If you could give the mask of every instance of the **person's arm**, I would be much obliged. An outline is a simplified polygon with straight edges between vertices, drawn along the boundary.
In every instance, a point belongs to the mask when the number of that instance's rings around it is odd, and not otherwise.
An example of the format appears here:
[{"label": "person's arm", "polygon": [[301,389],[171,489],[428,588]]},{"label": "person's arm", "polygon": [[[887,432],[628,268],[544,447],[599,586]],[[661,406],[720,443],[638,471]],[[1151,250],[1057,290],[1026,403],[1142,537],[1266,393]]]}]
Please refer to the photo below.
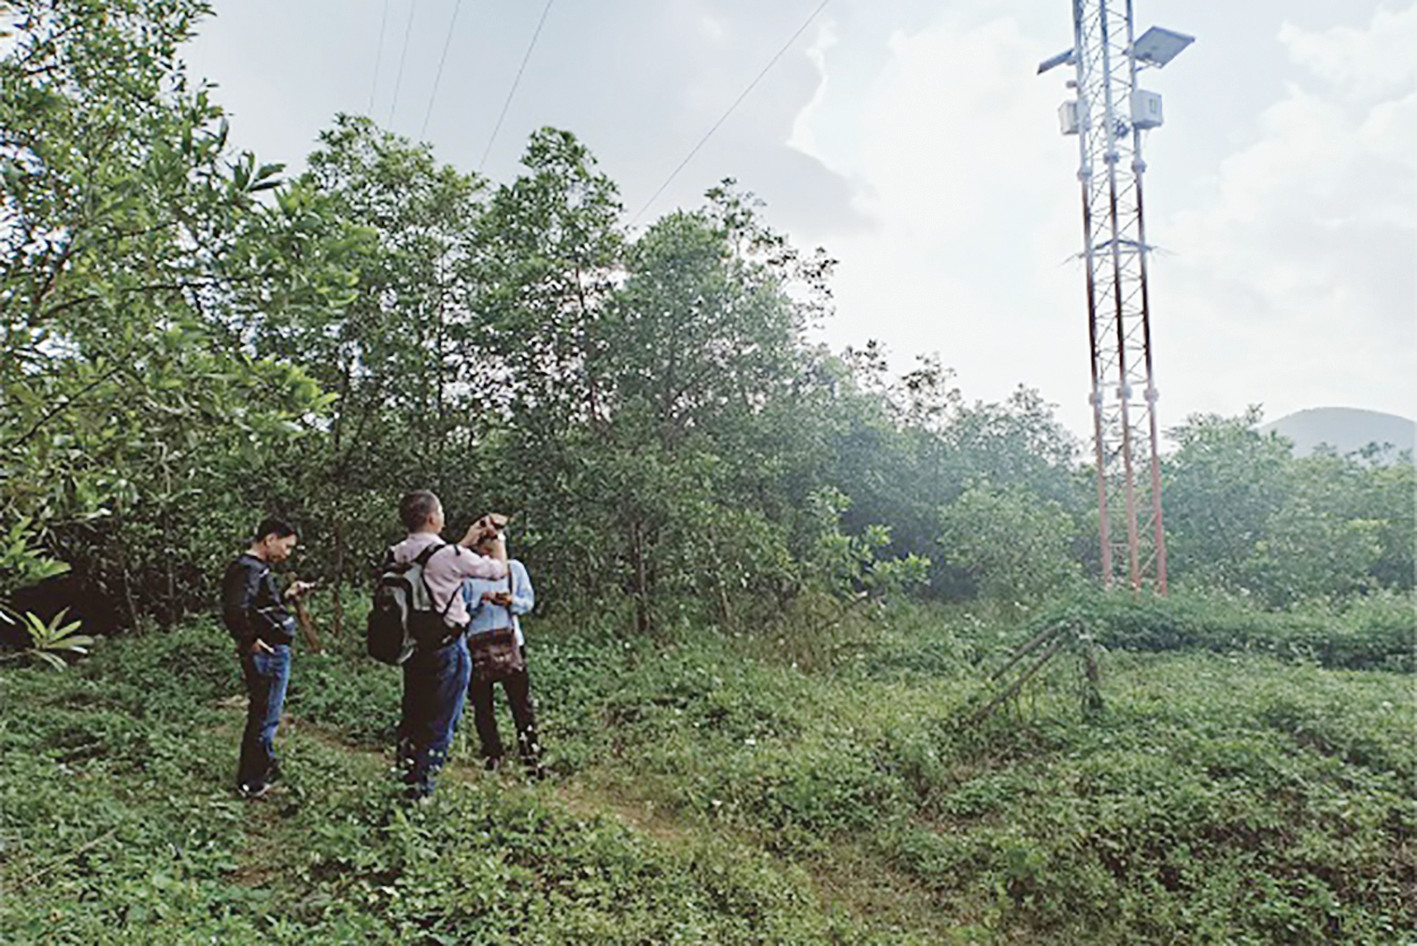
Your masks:
[{"label": "person's arm", "polygon": [[296,619],[286,606],[288,598],[281,595],[277,582],[271,569],[268,565],[260,573],[261,589],[252,604],[253,616],[252,623],[257,629],[257,646],[261,649],[270,650],[266,637],[261,634],[261,630],[271,630],[275,642],[292,641],[296,630]]},{"label": "person's arm", "polygon": [[516,615],[524,615],[533,610],[535,603],[534,589],[525,566],[519,561],[509,562],[512,576],[512,590],[510,602],[510,611]]},{"label": "person's arm", "polygon": [[505,579],[508,573],[504,544],[498,542],[499,556],[495,550],[493,556],[482,556],[460,545],[454,549],[454,554],[446,557],[453,562],[454,573],[460,578],[479,578],[495,580]]}]

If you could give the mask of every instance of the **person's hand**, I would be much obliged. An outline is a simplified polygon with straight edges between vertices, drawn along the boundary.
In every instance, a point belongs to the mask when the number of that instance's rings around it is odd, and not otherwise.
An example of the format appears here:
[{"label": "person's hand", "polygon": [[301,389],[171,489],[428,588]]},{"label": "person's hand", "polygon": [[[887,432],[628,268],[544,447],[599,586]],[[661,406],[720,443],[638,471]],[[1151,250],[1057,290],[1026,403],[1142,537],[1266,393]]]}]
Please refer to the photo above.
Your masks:
[{"label": "person's hand", "polygon": [[483,593],[482,598],[483,601],[502,607],[509,607],[511,603],[511,593],[503,591],[495,592],[488,591]]},{"label": "person's hand", "polygon": [[497,532],[497,527],[488,521],[487,516],[471,524],[460,543],[464,548],[475,548],[484,538]]},{"label": "person's hand", "polygon": [[285,590],[285,598],[299,598],[311,590],[317,585],[317,581],[295,581]]},{"label": "person's hand", "polygon": [[261,639],[257,638],[251,646],[250,653],[254,655],[261,653],[274,653],[274,649]]}]

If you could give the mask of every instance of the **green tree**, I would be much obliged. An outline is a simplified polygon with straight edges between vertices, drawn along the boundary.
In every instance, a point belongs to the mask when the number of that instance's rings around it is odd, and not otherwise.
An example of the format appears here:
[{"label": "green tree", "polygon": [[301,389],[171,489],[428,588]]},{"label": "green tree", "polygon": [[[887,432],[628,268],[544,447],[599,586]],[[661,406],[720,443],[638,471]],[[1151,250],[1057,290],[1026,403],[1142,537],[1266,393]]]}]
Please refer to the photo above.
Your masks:
[{"label": "green tree", "polygon": [[[692,597],[717,602],[722,617],[732,617],[734,599],[761,597],[791,581],[787,545],[790,522],[784,519],[771,436],[777,432],[781,405],[791,398],[796,376],[807,356],[803,335],[829,264],[817,257],[803,257],[755,217],[752,198],[733,189],[731,182],[709,191],[707,207],[694,213],[676,212],[656,222],[625,254],[627,276],[604,316],[607,417],[605,442],[619,454],[611,463],[634,484],[623,491],[613,526],[623,543],[624,576],[642,629],[649,627],[654,599]],[[789,291],[794,285],[804,292],[795,299]]]},{"label": "green tree", "polygon": [[1256,408],[1237,418],[1193,417],[1174,433],[1181,445],[1164,466],[1168,547],[1173,574],[1184,583],[1220,586],[1253,594],[1272,605],[1285,605],[1310,597],[1343,596],[1379,587],[1410,588],[1412,579],[1413,499],[1411,464],[1374,468],[1358,457],[1340,457],[1329,452],[1296,459],[1286,438],[1258,433],[1260,414]]},{"label": "green tree", "polygon": [[547,128],[532,134],[517,178],[492,190],[477,220],[466,307],[476,314],[457,342],[477,424],[451,489],[515,513],[514,529],[522,554],[537,563],[546,602],[599,594],[623,577],[620,536],[614,525],[618,504],[628,491],[644,493],[644,486],[608,456],[611,408],[603,322],[614,289],[623,276],[624,237],[618,226],[621,209],[615,185],[598,168],[592,154],[568,132]]},{"label": "green tree", "polygon": [[[955,384],[954,370],[945,367],[938,355],[918,358],[914,368],[899,378],[892,378],[883,348],[871,343],[859,349],[848,349],[842,361],[848,374],[832,383],[831,404],[816,414],[824,418],[821,436],[829,458],[811,472],[817,482],[831,483],[852,499],[842,521],[849,532],[861,531],[873,523],[890,524],[889,554],[930,560],[931,574],[926,593],[940,598],[974,595],[976,587],[966,570],[954,564],[940,541],[939,508],[957,499],[971,483],[982,482],[1001,489],[1018,488],[1061,504],[1071,517],[1081,520],[1089,509],[1089,492],[1075,471],[1076,443],[1037,392],[1021,386],[1004,403],[967,402]],[[1072,530],[1068,554],[1082,563],[1089,560],[1088,544],[1080,531]]]},{"label": "green tree", "polygon": [[1198,585],[1236,585],[1239,565],[1249,559],[1257,545],[1267,534],[1271,521],[1284,504],[1289,488],[1292,443],[1276,434],[1261,435],[1257,428],[1262,415],[1258,407],[1251,407],[1243,416],[1226,418],[1215,415],[1194,415],[1169,433],[1179,446],[1163,465],[1163,494],[1169,571],[1178,580]]},{"label": "green tree", "polygon": [[[225,120],[205,88],[191,86],[175,55],[208,5],[190,0],[117,0],[108,3],[18,1],[4,5],[16,32],[0,64],[0,320],[0,470],[0,527],[28,532],[27,545],[75,563],[85,579],[139,611],[171,617],[207,596],[201,529],[232,540],[241,529],[236,504],[247,497],[232,478],[232,457],[278,450],[298,432],[298,419],[316,408],[317,391],[297,369],[256,361],[227,331],[221,316],[233,295],[253,290],[228,277],[220,262],[261,192],[273,187],[280,167],[229,153]],[[34,573],[23,569],[0,578],[0,593]]]},{"label": "green tree", "polygon": [[968,574],[982,597],[1004,604],[1031,603],[1057,596],[1076,586],[1083,579],[1081,566],[1070,554],[1077,527],[1075,520],[1058,502],[1041,497],[1019,484],[997,486],[981,481],[971,485],[940,511],[941,536],[940,543],[945,559]]},{"label": "green tree", "polygon": [[1414,464],[1412,454],[1408,452],[1393,463],[1369,468],[1364,477],[1364,515],[1378,524],[1377,535],[1379,554],[1371,569],[1374,578],[1381,586],[1411,591],[1417,578],[1417,563],[1413,560],[1417,549],[1417,468]]},{"label": "green tree", "polygon": [[430,149],[379,129],[367,118],[340,114],[308,159],[309,171],[285,187],[244,234],[230,261],[271,289],[250,301],[241,314],[242,330],[262,356],[304,364],[331,398],[327,426],[291,470],[270,470],[270,487],[308,522],[309,556],[335,585],[335,621],[342,621],[341,583],[364,579],[383,539],[394,537],[393,502],[402,491],[423,486],[445,491],[448,475],[467,456],[474,426],[468,419],[481,405],[475,383],[483,366],[469,357],[462,343],[474,318],[469,306],[482,181],[436,161]]}]

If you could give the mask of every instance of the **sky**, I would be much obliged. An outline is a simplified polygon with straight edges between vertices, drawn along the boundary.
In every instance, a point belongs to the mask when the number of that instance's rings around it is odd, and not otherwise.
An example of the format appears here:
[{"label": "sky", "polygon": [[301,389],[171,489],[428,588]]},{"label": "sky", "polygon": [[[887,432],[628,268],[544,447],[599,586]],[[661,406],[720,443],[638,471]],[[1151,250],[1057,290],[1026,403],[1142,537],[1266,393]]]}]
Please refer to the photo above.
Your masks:
[{"label": "sky", "polygon": [[[1020,384],[1038,389],[1075,433],[1089,435],[1088,353],[1076,139],[1060,135],[1056,115],[1071,69],[1036,75],[1037,63],[1072,45],[1071,3],[1046,0],[666,0],[215,0],[216,12],[184,54],[191,72],[216,84],[238,146],[297,169],[336,112],[364,113],[402,135],[431,142],[440,161],[510,181],[530,131],[548,125],[571,130],[592,149],[639,228],[677,207],[697,207],[705,190],[728,176],[765,201],[764,219],[805,248],[823,246],[839,263],[833,282],[835,312],[818,334],[835,349],[879,339],[902,372],[921,354],[939,353],[968,400],[1001,400]],[[1136,0],[1136,30],[1155,24],[1195,36],[1197,42],[1164,69],[1144,72],[1144,86],[1163,95],[1165,122],[1144,141],[1154,359],[1163,428],[1201,412],[1235,415],[1258,403],[1271,420],[1305,408],[1340,405],[1417,416],[1417,53],[1417,0],[1253,0],[1237,3]],[[676,177],[670,174],[804,24],[809,24]]]}]

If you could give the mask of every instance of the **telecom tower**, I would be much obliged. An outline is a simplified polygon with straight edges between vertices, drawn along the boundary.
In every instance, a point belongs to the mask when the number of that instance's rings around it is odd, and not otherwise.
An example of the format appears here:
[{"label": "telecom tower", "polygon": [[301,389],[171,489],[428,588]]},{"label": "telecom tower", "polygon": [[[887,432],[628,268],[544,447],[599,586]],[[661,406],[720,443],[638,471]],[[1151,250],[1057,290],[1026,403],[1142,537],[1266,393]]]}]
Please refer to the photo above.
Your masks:
[{"label": "telecom tower", "polygon": [[1150,583],[1163,595],[1167,587],[1156,410],[1157,393],[1153,374],[1142,185],[1145,163],[1142,158],[1142,132],[1162,125],[1161,96],[1137,87],[1137,75],[1143,68],[1164,66],[1194,38],[1154,27],[1135,39],[1131,0],[1073,0],[1074,47],[1040,64],[1039,74],[1061,65],[1074,65],[1077,76],[1066,84],[1077,94],[1059,109],[1063,134],[1079,136],[1081,186],[1091,364],[1090,403],[1093,411],[1103,581],[1108,588],[1124,576],[1135,591]]}]

